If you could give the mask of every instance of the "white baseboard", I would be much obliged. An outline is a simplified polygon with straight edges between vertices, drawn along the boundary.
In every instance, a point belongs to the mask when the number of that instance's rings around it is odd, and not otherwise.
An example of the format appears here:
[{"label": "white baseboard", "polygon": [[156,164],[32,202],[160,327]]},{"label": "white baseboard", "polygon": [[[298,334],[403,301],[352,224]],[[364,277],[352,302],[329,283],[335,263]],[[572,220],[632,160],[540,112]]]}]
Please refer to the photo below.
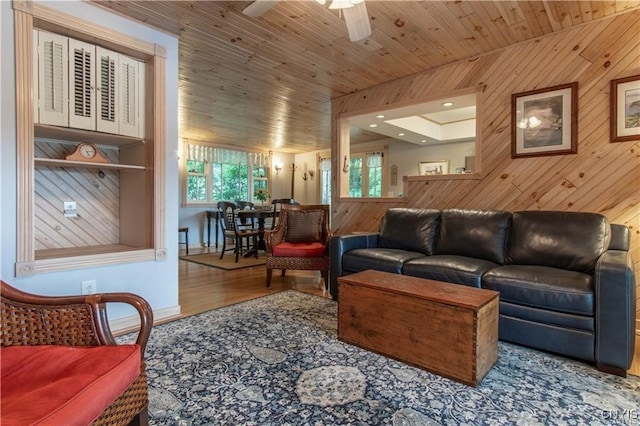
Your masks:
[{"label": "white baseboard", "polygon": [[[114,335],[122,335],[139,329],[140,322],[140,318],[137,314],[132,316],[120,318],[114,320],[110,320],[109,323],[111,330]],[[181,318],[181,308],[179,304],[175,306],[153,311],[154,318],[154,325]]]}]

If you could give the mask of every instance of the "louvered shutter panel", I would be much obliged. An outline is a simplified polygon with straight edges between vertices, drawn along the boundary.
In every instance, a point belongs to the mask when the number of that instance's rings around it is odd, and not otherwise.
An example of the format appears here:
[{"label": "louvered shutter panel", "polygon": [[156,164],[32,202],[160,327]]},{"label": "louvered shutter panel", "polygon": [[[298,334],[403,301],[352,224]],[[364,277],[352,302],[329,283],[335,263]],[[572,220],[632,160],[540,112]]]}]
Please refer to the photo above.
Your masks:
[{"label": "louvered shutter panel", "polygon": [[33,35],[33,47],[32,51],[33,55],[33,81],[33,101],[32,103],[33,107],[33,111],[34,123],[39,123],[39,79],[38,46],[39,32],[37,29],[33,29],[32,33]]},{"label": "louvered shutter panel", "polygon": [[120,83],[119,100],[119,133],[123,135],[138,137],[143,137],[141,122],[142,114],[143,113],[142,106],[144,102],[143,92],[144,88],[144,63],[128,57],[120,55],[119,59],[120,71],[118,77]]},{"label": "louvered shutter panel", "polygon": [[70,127],[92,130],[96,130],[95,103],[95,46],[90,44],[78,41],[79,40],[69,39],[70,63],[69,73],[70,91],[70,97],[71,101],[70,105],[69,122]]},{"label": "louvered shutter panel", "polygon": [[96,128],[98,131],[118,134],[118,81],[117,77],[118,67],[118,54],[100,47],[96,47],[96,54],[98,69],[98,84],[97,97],[98,111]]},{"label": "louvered shutter panel", "polygon": [[39,92],[38,109],[39,123],[63,126],[68,126],[68,61],[68,39],[63,36],[42,31],[38,31],[38,88]]}]

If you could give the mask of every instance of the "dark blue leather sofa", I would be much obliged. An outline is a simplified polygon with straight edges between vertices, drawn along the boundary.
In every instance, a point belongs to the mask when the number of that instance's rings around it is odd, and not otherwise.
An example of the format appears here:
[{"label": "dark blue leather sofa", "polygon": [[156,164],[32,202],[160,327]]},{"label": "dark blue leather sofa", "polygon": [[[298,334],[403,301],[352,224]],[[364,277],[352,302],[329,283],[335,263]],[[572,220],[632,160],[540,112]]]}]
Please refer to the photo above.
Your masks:
[{"label": "dark blue leather sofa", "polygon": [[334,236],[330,244],[330,282],[333,299],[338,299],[337,277],[371,269],[500,291],[499,339],[595,363],[598,369],[623,376],[632,363],[634,350],[636,303],[634,266],[629,252],[630,234],[627,226],[610,224],[604,215],[582,212],[536,211],[506,212],[502,211],[446,210],[395,208],[387,211],[377,233]]}]

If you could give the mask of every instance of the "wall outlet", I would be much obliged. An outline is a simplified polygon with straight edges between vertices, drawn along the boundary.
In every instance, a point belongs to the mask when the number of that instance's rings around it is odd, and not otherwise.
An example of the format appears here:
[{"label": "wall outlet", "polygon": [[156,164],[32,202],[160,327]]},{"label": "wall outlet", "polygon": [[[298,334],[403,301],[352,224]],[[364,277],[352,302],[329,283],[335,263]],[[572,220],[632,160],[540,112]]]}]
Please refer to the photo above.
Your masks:
[{"label": "wall outlet", "polygon": [[63,212],[65,217],[78,217],[77,210],[77,206],[75,201],[65,201],[63,205]]},{"label": "wall outlet", "polygon": [[82,281],[81,292],[84,295],[93,294],[97,292],[97,281],[95,280],[89,280],[85,281]]}]

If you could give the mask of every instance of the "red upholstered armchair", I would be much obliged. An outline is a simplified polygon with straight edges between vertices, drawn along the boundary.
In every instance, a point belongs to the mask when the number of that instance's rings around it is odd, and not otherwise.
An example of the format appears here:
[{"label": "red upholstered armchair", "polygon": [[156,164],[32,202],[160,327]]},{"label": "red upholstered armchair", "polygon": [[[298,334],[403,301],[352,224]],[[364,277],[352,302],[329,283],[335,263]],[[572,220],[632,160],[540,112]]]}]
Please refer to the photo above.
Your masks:
[{"label": "red upholstered armchair", "polygon": [[[3,426],[32,424],[45,425],[148,425],[148,400],[147,381],[143,356],[153,321],[152,310],[146,301],[140,297],[129,293],[96,294],[83,296],[50,297],[24,293],[1,280],[0,311],[2,345],[0,355],[0,422]],[[106,313],[106,303],[129,303],[139,312],[141,324],[136,344],[118,345],[111,334]]]},{"label": "red upholstered armchair", "polygon": [[273,269],[281,269],[283,277],[287,269],[300,270],[319,270],[324,281],[325,289],[328,289],[329,258],[328,253],[329,242],[331,235],[329,224],[329,205],[282,205],[277,224],[274,229],[265,233],[267,280],[267,288],[271,283]]}]

